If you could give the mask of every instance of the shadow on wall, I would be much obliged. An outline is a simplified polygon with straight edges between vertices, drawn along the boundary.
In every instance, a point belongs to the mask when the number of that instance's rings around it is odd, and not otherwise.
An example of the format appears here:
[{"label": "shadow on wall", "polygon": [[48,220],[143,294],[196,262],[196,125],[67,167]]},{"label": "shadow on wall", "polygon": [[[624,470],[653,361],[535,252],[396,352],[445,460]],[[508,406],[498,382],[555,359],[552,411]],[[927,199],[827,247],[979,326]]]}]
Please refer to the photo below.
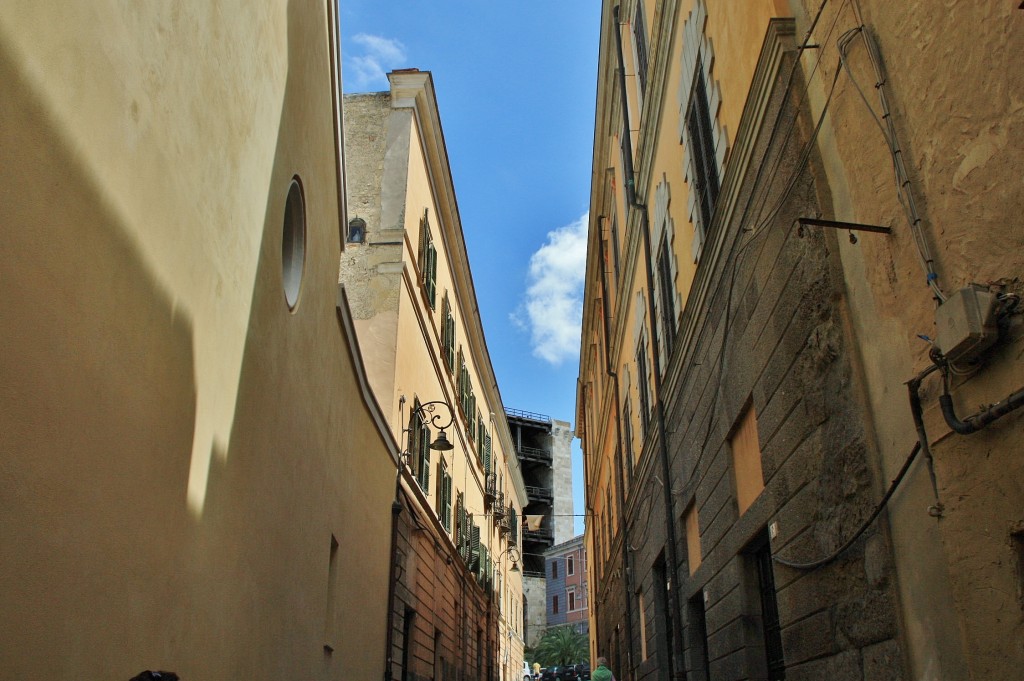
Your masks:
[{"label": "shadow on wall", "polygon": [[[0,609],[4,614],[0,667],[9,678],[108,678],[112,668],[127,678],[142,666],[137,660],[162,660],[174,636],[188,626],[184,615],[170,616],[158,628],[138,626],[162,612],[180,589],[184,571],[182,547],[190,524],[184,502],[195,417],[195,392],[191,327],[146,269],[130,238],[130,227],[104,202],[101,184],[73,154],[9,54],[0,43],[0,79],[5,92],[0,104],[0,276],[5,291],[0,301],[0,512],[4,518],[0,538]],[[149,579],[156,573],[163,577],[158,586]]]}]

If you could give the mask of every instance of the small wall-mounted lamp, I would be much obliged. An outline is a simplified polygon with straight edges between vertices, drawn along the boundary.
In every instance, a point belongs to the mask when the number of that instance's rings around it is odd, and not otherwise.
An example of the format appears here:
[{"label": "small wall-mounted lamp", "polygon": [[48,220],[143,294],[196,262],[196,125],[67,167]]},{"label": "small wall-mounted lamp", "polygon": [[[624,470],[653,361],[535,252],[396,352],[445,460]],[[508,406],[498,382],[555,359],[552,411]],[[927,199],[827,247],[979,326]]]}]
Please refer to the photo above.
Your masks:
[{"label": "small wall-mounted lamp", "polygon": [[510,568],[510,572],[519,573],[520,569],[518,565],[519,560],[521,560],[521,552],[516,546],[510,545],[507,549],[498,555],[497,559],[500,560],[502,556],[508,554],[512,561],[512,567]]},{"label": "small wall-mounted lamp", "polygon": [[[429,445],[429,448],[438,451],[451,451],[455,446],[448,440],[445,430],[451,426],[454,420],[454,411],[450,405],[446,402],[437,400],[421,404],[413,413],[426,420],[429,413],[430,424],[434,427],[440,430],[434,442]],[[448,413],[448,417],[446,423],[442,414],[434,414],[438,404],[444,406]]]}]

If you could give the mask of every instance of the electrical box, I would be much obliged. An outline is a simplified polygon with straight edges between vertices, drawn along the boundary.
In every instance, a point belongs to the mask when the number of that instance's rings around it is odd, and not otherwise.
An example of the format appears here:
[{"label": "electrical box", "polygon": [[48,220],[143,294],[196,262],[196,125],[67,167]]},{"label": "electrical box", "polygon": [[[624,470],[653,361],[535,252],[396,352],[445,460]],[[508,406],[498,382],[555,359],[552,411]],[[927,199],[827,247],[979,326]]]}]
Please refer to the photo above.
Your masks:
[{"label": "electrical box", "polygon": [[969,363],[978,359],[998,338],[998,329],[996,321],[996,295],[983,286],[971,285],[952,294],[936,311],[936,345],[948,361],[956,363]]}]

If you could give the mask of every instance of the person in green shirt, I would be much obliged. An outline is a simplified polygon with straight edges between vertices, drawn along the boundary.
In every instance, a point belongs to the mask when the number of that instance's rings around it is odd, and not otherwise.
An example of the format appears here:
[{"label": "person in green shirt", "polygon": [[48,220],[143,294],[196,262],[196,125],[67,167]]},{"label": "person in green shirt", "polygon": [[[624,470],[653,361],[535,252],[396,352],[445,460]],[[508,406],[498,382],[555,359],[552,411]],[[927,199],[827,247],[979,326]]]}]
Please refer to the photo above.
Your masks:
[{"label": "person in green shirt", "polygon": [[615,681],[615,677],[607,665],[608,663],[606,658],[602,657],[598,657],[596,661],[598,666],[593,671],[591,675],[592,681]]}]

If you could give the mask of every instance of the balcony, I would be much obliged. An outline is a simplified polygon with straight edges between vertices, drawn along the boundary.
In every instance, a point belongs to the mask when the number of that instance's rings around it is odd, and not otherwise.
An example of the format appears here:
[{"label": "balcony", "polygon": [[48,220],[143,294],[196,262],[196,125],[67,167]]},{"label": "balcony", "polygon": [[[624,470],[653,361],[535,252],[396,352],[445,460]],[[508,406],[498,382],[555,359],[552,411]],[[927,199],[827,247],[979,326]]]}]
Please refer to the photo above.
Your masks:
[{"label": "balcony", "polygon": [[523,461],[551,465],[553,461],[551,452],[543,449],[525,446],[521,446],[517,448],[518,457]]},{"label": "balcony", "polygon": [[537,542],[551,544],[553,543],[553,529],[543,527],[535,530],[526,529],[523,533],[523,538],[524,542]]},{"label": "balcony", "polygon": [[497,494],[497,475],[494,473],[490,473],[486,475],[485,481],[484,500],[485,509],[489,509]]},{"label": "balcony", "polygon": [[526,490],[528,497],[531,502],[536,501],[551,503],[553,500],[553,493],[551,488],[545,487],[526,486]]}]

